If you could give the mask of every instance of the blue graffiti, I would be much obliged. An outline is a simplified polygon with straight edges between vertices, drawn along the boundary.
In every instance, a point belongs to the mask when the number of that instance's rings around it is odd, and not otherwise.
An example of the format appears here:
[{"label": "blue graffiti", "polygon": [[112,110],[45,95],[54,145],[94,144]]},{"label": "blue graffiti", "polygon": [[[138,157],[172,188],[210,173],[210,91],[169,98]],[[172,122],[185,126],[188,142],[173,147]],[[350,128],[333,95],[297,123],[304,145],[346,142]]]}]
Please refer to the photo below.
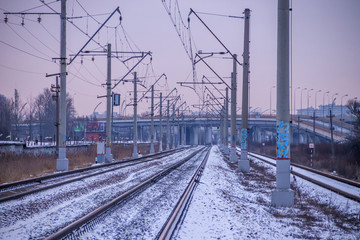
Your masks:
[{"label": "blue graffiti", "polygon": [[241,148],[242,150],[246,150],[247,148],[247,130],[246,128],[242,128],[241,131]]},{"label": "blue graffiti", "polygon": [[281,121],[278,126],[278,130],[277,135],[278,139],[277,140],[277,158],[289,158],[289,148],[290,150],[289,141],[289,123],[285,123],[282,121]]}]

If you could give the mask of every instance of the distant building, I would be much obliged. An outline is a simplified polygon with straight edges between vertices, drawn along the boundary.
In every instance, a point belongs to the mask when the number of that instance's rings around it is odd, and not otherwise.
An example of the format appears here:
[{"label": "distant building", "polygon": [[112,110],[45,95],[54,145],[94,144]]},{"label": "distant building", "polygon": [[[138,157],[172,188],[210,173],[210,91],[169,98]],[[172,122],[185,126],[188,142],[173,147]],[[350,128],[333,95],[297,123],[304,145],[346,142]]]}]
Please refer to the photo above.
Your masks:
[{"label": "distant building", "polygon": [[[333,115],[341,117],[341,111],[344,118],[345,117],[350,117],[351,115],[349,110],[346,106],[342,105],[335,105],[332,107],[331,104],[327,104],[329,105],[321,105],[320,104],[319,109],[315,109],[315,114],[318,117],[325,117],[329,116],[329,110],[332,108],[332,113]],[[300,115],[304,115],[313,116],[314,110],[314,108],[310,107],[310,108],[301,109],[297,110],[297,114]]]}]

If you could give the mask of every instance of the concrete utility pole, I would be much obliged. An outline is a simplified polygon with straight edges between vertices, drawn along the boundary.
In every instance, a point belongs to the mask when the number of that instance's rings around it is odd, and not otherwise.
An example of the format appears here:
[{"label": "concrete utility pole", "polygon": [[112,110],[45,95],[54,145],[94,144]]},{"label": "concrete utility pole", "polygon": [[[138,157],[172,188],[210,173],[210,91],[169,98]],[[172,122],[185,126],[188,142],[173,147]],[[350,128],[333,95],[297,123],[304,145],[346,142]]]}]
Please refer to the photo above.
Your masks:
[{"label": "concrete utility pole", "polygon": [[[59,85],[58,76],[56,76],[56,86],[55,84],[54,88],[52,84],[51,92],[55,92],[55,95],[53,95],[53,98],[55,98],[56,104],[56,120],[55,124],[56,128],[56,153],[58,156],[59,152],[59,143],[60,139],[59,134],[59,115],[60,111],[59,106],[59,93],[60,89]],[[32,132],[30,128],[30,130],[30,136],[33,134],[31,134]],[[30,117],[32,117],[32,115],[30,111]],[[32,122],[33,121],[30,121],[30,127]],[[31,109],[29,110],[31,111]]]},{"label": "concrete utility pole", "polygon": [[271,200],[271,204],[276,207],[286,207],[293,206],[294,202],[294,193],[290,188],[290,130],[289,85],[289,0],[278,0],[278,12],[277,43],[277,112],[276,116],[277,122],[277,145],[276,168],[276,188],[272,193]]},{"label": "concrete utility pole", "polygon": [[180,132],[180,111],[178,107],[177,112],[178,117],[177,126],[177,137],[176,148],[177,148],[181,145]]},{"label": "concrete utility pole", "polygon": [[132,157],[134,158],[138,158],[137,141],[137,74],[138,73],[134,72],[134,117],[133,115],[134,119],[134,127],[133,133],[134,131],[133,142],[133,152]]},{"label": "concrete utility pole", "polygon": [[185,136],[186,128],[184,118],[184,116],[183,111],[181,115],[182,115],[182,146],[185,146],[186,144],[186,134]]},{"label": "concrete utility pole", "polygon": [[335,157],[334,145],[333,132],[333,120],[332,109],[329,110],[330,116],[330,123],[331,139],[331,156],[333,160]]},{"label": "concrete utility pole", "polygon": [[66,157],[66,138],[67,140],[66,131],[66,64],[67,66],[66,59],[66,4],[66,0],[61,0],[61,12],[60,19],[61,17],[60,42],[60,97],[60,101],[59,105],[60,109],[59,124],[60,122],[59,131],[60,137],[58,158],[56,163],[56,167],[57,171],[68,171],[69,160]]},{"label": "concrete utility pole", "polygon": [[228,88],[226,88],[225,106],[225,131],[224,135],[225,139],[224,138],[225,142],[224,150],[225,154],[229,154],[228,140],[228,136],[229,132],[228,130],[229,112],[229,103]]},{"label": "concrete utility pole", "polygon": [[163,151],[162,146],[162,93],[160,93],[160,113],[159,128],[159,152],[162,152]]},{"label": "concrete utility pole", "polygon": [[150,132],[151,137],[150,154],[151,154],[155,153],[154,146],[154,85],[152,85],[151,88],[151,130],[150,128],[151,134]]},{"label": "concrete utility pole", "polygon": [[248,89],[249,59],[249,27],[250,13],[250,9],[245,9],[245,17],[244,38],[244,42],[243,65],[243,74],[242,109],[242,117],[241,140],[241,155],[238,167],[241,171],[245,172],[249,172],[250,169],[248,157],[248,113]]},{"label": "concrete utility pole", "polygon": [[107,80],[106,84],[107,88],[107,109],[106,130],[106,147],[105,162],[110,164],[113,160],[113,156],[111,151],[112,127],[112,123],[111,118],[112,114],[112,104],[111,81],[111,44],[107,44]]},{"label": "concrete utility pole", "polygon": [[171,146],[173,146],[170,148],[175,149],[175,143],[176,139],[175,141],[176,136],[175,129],[175,115],[176,117],[175,108],[175,104],[173,104],[173,108],[172,121],[172,142]]},{"label": "concrete utility pole", "polygon": [[170,105],[169,107],[170,103],[170,100],[167,100],[167,124],[166,139],[166,150],[169,151],[170,149],[170,124],[169,125],[170,118],[169,111]]},{"label": "concrete utility pole", "polygon": [[235,163],[237,162],[236,147],[236,131],[237,133],[236,124],[236,94],[237,90],[236,75],[237,75],[236,70],[237,72],[236,65],[236,60],[237,56],[238,55],[234,54],[233,65],[233,72],[231,76],[231,141],[230,158],[230,162]]},{"label": "concrete utility pole", "polygon": [[220,134],[219,138],[220,142],[220,148],[223,149],[223,134],[224,136],[223,131],[224,133],[223,124],[223,107],[221,107],[220,111],[219,115],[220,113]]}]

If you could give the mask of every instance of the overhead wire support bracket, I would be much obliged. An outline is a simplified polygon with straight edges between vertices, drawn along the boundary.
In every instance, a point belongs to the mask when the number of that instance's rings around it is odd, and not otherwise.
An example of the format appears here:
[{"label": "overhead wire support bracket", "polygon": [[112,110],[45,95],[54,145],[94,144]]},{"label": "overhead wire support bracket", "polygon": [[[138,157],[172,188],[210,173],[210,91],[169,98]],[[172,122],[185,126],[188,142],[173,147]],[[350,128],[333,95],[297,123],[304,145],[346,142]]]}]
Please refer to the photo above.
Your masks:
[{"label": "overhead wire support bracket", "polygon": [[242,64],[236,59],[232,53],[222,42],[215,34],[205,23],[192,8],[190,8],[190,12],[188,16],[190,19],[190,15],[193,13],[208,30],[215,38],[227,51],[238,64],[242,66]]},{"label": "overhead wire support bracket", "polygon": [[123,77],[123,78],[118,81],[112,88],[113,89],[122,81],[132,72],[130,71],[133,71],[137,66],[139,64],[143,61],[141,60],[144,60],[146,56],[150,55],[151,57],[151,53],[150,51],[148,52],[133,66]]},{"label": "overhead wire support bracket", "polygon": [[217,91],[221,94],[224,99],[225,97],[223,94],[214,84],[219,84],[217,83],[212,83],[204,74],[202,79],[204,79],[205,78]]},{"label": "overhead wire support bracket", "polygon": [[197,52],[195,56],[195,57],[198,56],[200,58],[198,62],[201,60],[201,61],[205,63],[205,65],[219,78],[230,90],[231,88],[221,77],[206,61],[205,61]]},{"label": "overhead wire support bracket", "polygon": [[78,52],[74,57],[68,64],[69,66],[83,50],[94,37],[108,21],[117,11],[120,15],[120,22],[121,20],[121,13],[119,9],[119,7],[117,7],[104,22],[97,30],[89,39],[85,44]]},{"label": "overhead wire support bracket", "polygon": [[163,73],[149,88],[147,90],[137,102],[141,102],[139,101],[142,100],[149,91],[151,90],[152,86],[154,86],[164,75],[167,80],[167,77],[165,73]]}]

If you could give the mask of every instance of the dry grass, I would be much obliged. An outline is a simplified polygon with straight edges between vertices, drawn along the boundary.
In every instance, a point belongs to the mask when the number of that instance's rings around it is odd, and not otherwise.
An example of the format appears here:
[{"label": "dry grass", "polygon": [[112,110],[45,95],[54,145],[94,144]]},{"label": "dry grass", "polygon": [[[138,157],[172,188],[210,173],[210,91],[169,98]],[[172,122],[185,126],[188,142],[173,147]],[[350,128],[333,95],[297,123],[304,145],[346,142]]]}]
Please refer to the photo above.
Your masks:
[{"label": "dry grass", "polygon": [[325,223],[323,217],[327,218],[327,221],[334,222],[336,226],[348,232],[356,232],[360,231],[360,216],[356,214],[350,214],[341,210],[341,208],[331,201],[325,202],[321,201],[318,197],[311,196],[297,185],[296,182],[291,184],[291,188],[294,192],[294,207],[286,209],[280,208],[274,208],[270,206],[270,192],[275,189],[276,180],[275,175],[271,173],[270,167],[259,164],[254,161],[250,161],[250,173],[243,173],[238,171],[235,164],[230,163],[226,158],[225,161],[229,166],[232,171],[238,172],[238,180],[245,190],[257,193],[261,193],[264,195],[258,195],[255,200],[257,204],[267,207],[269,212],[276,218],[293,220],[292,223],[293,224],[304,230],[304,234],[295,237],[309,239],[315,239],[319,238],[319,233],[314,232],[314,227],[321,229],[327,229],[326,220]]},{"label": "dry grass", "polygon": [[[21,154],[17,154],[10,152],[6,153],[0,153],[0,184],[13,182],[16,181],[43,176],[52,173],[56,171],[56,155],[52,154],[44,154],[36,155],[27,153]],[[69,170],[89,167],[95,163],[96,153],[96,145],[91,145],[86,151],[80,150],[72,151],[68,151],[67,156],[69,160]],[[133,145],[127,144],[114,144],[113,149],[113,156],[115,160],[119,160],[131,157],[133,149]],[[142,155],[146,151],[148,154],[150,148],[149,144],[138,144],[138,150]],[[156,151],[159,146],[155,146]]]}]

